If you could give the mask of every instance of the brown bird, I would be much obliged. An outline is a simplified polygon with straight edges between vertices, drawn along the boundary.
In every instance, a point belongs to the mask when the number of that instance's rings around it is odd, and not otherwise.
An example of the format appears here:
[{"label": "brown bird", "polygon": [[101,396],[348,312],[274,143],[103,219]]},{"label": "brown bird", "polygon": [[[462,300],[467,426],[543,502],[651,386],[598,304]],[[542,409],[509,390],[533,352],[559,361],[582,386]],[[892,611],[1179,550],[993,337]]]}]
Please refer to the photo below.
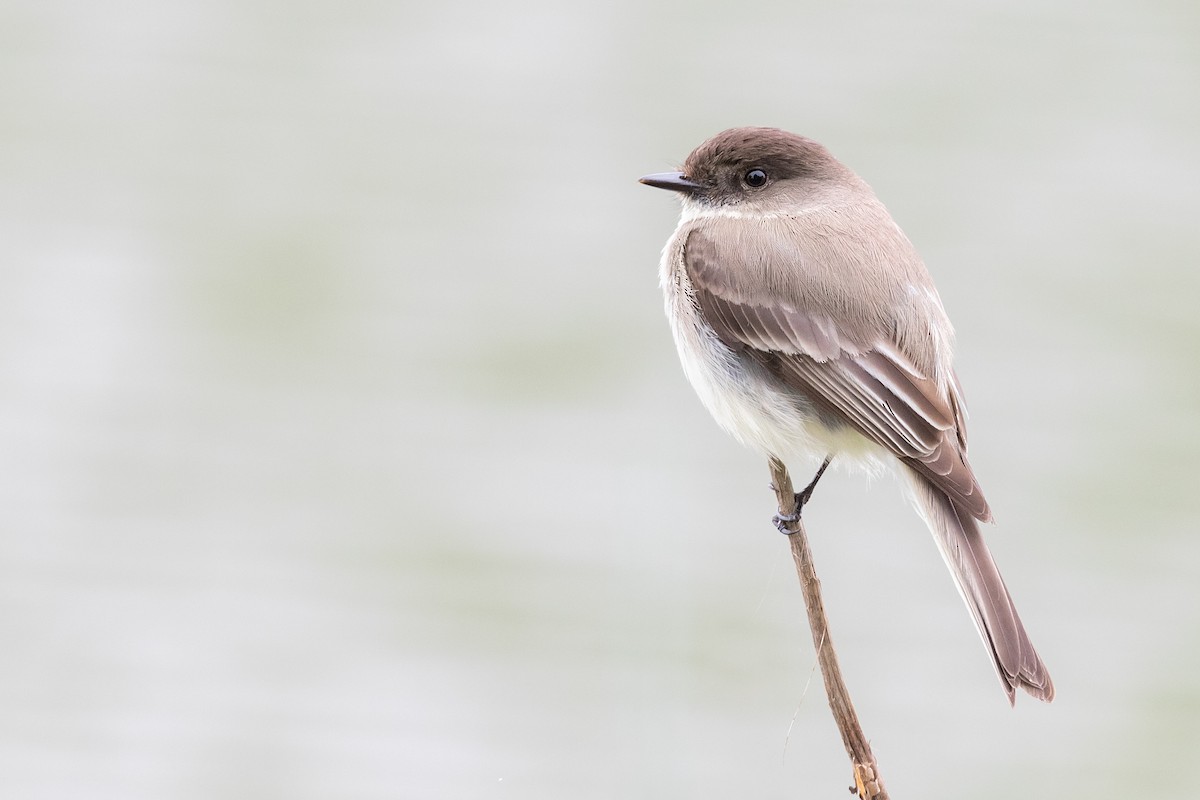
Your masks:
[{"label": "brown bird", "polygon": [[736,128],[716,135],[691,152],[681,171],[644,176],[640,182],[680,193],[682,217],[662,256],[660,275],[668,316],[685,373],[705,406],[724,429],[772,458],[825,458],[812,484],[796,498],[802,505],[834,455],[869,465],[900,465],[917,508],[929,527],[978,628],[1011,703],[1018,687],[1046,702],[1055,696],[1050,676],[1029,638],[977,525],[992,520],[989,508],[968,461],[964,401],[953,367],[953,330],[923,261],[868,185],[815,141],[774,128]]}]

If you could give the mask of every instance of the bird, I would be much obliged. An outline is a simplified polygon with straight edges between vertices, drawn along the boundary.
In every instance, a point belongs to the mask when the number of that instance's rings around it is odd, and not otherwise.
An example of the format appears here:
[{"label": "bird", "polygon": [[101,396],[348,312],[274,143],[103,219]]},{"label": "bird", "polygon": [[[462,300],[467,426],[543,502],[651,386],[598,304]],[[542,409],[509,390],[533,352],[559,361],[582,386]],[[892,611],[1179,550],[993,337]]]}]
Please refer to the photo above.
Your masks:
[{"label": "bird", "polygon": [[725,130],[697,146],[678,171],[643,176],[640,183],[674,192],[681,198],[681,219],[662,252],[659,274],[666,312],[685,376],[720,427],[769,458],[823,460],[814,480],[797,498],[797,514],[834,458],[869,467],[893,467],[905,480],[912,500],[929,529],[982,638],[1011,705],[1018,689],[1048,703],[1055,695],[1049,672],[1032,644],[979,527],[993,516],[967,457],[966,405],[953,365],[954,332],[931,277],[917,251],[867,183],[814,140],[777,128],[743,127]]}]

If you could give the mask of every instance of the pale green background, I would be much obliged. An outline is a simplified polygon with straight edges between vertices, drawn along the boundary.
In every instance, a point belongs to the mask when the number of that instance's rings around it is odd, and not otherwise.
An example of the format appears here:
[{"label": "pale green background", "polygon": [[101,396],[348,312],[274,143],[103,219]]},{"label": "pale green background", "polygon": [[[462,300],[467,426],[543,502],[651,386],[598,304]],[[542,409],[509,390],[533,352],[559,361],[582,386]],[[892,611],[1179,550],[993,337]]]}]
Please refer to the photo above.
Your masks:
[{"label": "pale green background", "polygon": [[636,184],[638,175],[672,168],[704,137],[735,124],[776,124],[820,139],[870,181],[926,257],[959,330],[961,375],[972,407],[972,456],[1000,523],[988,536],[1060,693],[1054,705],[1007,704],[931,541],[892,483],[835,473],[808,513],[837,643],[865,724],[895,798],[1200,797],[1200,511],[1200,7],[1193,2],[972,2],[258,3],[130,2],[6,3],[0,11],[0,783],[9,798],[842,798],[850,773],[817,682],[804,694],[814,661],[785,542],[771,527],[765,464],[718,432],[684,383],[662,315],[655,265],[678,212],[672,196]]}]

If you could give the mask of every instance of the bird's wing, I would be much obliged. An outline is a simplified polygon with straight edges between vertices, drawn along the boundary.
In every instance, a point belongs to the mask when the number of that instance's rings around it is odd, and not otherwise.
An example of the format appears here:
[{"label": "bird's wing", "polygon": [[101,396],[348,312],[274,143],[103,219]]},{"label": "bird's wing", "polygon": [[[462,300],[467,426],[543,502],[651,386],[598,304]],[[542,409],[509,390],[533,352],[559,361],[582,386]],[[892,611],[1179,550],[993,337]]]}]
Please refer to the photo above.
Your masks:
[{"label": "bird's wing", "polygon": [[[953,376],[945,389],[913,363],[889,337],[872,332],[869,324],[841,325],[828,314],[807,306],[795,291],[771,292],[769,288],[750,287],[744,277],[759,266],[736,262],[748,248],[723,248],[700,228],[691,231],[684,248],[685,267],[700,311],[726,346],[758,362],[790,387],[901,459],[976,519],[990,520],[990,510],[968,463],[962,405]],[[769,255],[760,250],[752,256],[760,261]]]}]

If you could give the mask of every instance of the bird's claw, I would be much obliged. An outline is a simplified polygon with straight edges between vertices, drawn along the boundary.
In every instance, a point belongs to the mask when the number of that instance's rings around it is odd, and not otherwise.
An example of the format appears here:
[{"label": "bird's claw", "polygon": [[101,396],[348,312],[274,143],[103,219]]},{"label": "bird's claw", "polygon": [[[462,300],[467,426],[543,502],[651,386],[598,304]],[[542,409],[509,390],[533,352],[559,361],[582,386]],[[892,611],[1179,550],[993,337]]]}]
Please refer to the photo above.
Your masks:
[{"label": "bird's claw", "polygon": [[784,535],[791,535],[796,532],[793,528],[792,525],[800,520],[799,508],[796,513],[788,515],[777,514],[773,516],[772,521],[776,528]]},{"label": "bird's claw", "polygon": [[793,535],[796,531],[793,524],[800,522],[803,508],[811,497],[813,487],[811,486],[802,492],[794,494],[794,511],[790,514],[777,514],[773,516],[772,521],[776,528],[785,535]]},{"label": "bird's claw", "polygon": [[[793,512],[789,514],[776,514],[772,520],[776,528],[785,535],[791,535],[797,532],[798,525],[795,524],[800,521],[803,508],[811,498],[817,484],[831,462],[832,454],[825,459],[812,480],[801,492],[793,493]],[[774,481],[770,487],[775,490]]]}]

